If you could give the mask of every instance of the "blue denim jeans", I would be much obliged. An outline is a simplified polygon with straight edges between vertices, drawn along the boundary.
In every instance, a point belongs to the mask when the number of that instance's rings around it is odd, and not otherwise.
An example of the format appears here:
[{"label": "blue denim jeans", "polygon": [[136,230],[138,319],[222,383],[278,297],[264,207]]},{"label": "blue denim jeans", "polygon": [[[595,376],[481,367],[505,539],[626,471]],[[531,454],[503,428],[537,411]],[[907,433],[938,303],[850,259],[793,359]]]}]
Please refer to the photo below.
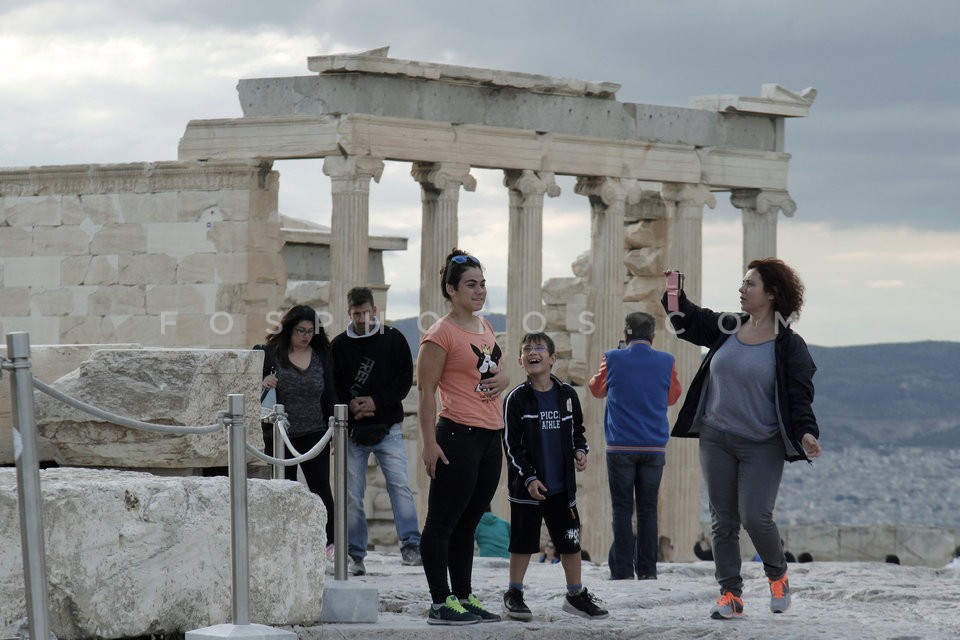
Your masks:
[{"label": "blue denim jeans", "polygon": [[[665,455],[656,454],[608,453],[606,455],[612,512],[613,544],[608,555],[611,579],[628,579],[636,576],[657,577],[658,534],[657,510],[659,489],[665,463]],[[635,505],[637,516],[637,530],[634,536],[632,524]]]},{"label": "blue denim jeans", "polygon": [[396,529],[401,548],[413,547],[419,548],[420,534],[414,497],[408,482],[407,459],[401,423],[392,426],[387,436],[375,446],[363,446],[349,440],[347,453],[348,535],[348,556],[359,560],[367,556],[368,530],[364,506],[368,462],[370,454],[374,455],[386,481],[386,486],[392,507]]}]

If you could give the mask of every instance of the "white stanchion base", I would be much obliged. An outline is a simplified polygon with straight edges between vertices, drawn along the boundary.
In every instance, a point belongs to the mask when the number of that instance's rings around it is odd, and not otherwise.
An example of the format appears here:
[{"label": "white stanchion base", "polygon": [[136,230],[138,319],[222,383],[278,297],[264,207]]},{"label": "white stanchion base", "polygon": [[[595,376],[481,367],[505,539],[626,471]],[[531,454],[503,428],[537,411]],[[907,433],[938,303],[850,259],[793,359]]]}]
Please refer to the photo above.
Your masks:
[{"label": "white stanchion base", "polygon": [[219,624],[212,626],[185,632],[185,640],[199,640],[228,638],[233,639],[280,640],[296,640],[297,634],[293,632],[258,624],[237,625],[231,624]]},{"label": "white stanchion base", "polygon": [[326,623],[376,623],[378,619],[379,606],[378,599],[378,592],[376,588],[344,580],[333,580],[325,582],[320,617],[320,621]]}]

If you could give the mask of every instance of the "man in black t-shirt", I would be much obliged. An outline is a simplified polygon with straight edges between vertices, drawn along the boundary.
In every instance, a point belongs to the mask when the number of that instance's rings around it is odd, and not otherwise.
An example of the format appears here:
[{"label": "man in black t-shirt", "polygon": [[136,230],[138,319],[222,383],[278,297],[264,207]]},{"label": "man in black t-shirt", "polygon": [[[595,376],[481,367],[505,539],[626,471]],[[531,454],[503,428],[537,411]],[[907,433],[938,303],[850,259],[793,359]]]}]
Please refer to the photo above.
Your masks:
[{"label": "man in black t-shirt", "polygon": [[365,287],[355,287],[348,292],[350,323],[345,331],[334,338],[331,347],[334,364],[334,376],[338,397],[349,404],[349,425],[350,439],[347,452],[348,538],[349,572],[356,576],[367,573],[363,561],[367,553],[368,531],[363,501],[366,487],[366,473],[370,454],[374,455],[384,475],[393,513],[404,565],[420,565],[420,534],[415,502],[408,480],[406,451],[402,431],[403,411],[402,402],[412,386],[413,368],[409,346],[400,331],[384,325],[378,317],[372,291]]}]

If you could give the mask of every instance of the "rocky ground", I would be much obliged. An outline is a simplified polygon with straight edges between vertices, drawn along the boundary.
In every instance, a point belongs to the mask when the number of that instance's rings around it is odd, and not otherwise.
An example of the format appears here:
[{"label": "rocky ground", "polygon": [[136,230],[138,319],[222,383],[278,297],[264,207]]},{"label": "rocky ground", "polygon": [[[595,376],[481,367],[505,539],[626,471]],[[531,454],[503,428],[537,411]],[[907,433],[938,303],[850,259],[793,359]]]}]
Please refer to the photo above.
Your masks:
[{"label": "rocky ground", "polygon": [[[877,563],[845,563],[817,562],[791,567],[790,580],[794,594],[793,608],[785,614],[770,614],[767,582],[758,563],[744,563],[745,615],[741,620],[719,621],[708,618],[709,607],[717,596],[712,563],[661,563],[657,581],[609,581],[607,567],[584,563],[583,583],[603,601],[610,614],[606,620],[587,620],[562,612],[563,574],[560,565],[531,564],[526,581],[526,601],[535,615],[531,622],[508,621],[459,627],[430,626],[426,622],[428,596],[422,568],[401,566],[398,554],[371,553],[366,559],[367,576],[347,580],[378,589],[379,613],[376,624],[330,624],[295,628],[300,640],[325,640],[329,638],[372,639],[386,637],[397,639],[459,638],[536,640],[613,639],[642,638],[646,640],[691,638],[786,639],[912,639],[936,640],[960,637],[960,572]],[[502,593],[509,568],[506,559],[475,558],[473,589],[490,610],[499,612]]]}]

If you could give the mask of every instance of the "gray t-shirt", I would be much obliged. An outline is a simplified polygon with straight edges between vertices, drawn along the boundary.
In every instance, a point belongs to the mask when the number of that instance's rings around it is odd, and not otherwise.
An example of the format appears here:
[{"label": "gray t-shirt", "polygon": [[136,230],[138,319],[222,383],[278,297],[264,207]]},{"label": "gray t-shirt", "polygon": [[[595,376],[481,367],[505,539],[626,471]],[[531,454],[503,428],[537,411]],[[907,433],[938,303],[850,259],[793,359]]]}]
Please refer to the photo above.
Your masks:
[{"label": "gray t-shirt", "polygon": [[766,440],[778,434],[779,426],[775,404],[775,367],[774,340],[754,345],[743,344],[734,334],[717,351],[711,360],[705,408],[701,421],[709,427],[756,441]]}]

